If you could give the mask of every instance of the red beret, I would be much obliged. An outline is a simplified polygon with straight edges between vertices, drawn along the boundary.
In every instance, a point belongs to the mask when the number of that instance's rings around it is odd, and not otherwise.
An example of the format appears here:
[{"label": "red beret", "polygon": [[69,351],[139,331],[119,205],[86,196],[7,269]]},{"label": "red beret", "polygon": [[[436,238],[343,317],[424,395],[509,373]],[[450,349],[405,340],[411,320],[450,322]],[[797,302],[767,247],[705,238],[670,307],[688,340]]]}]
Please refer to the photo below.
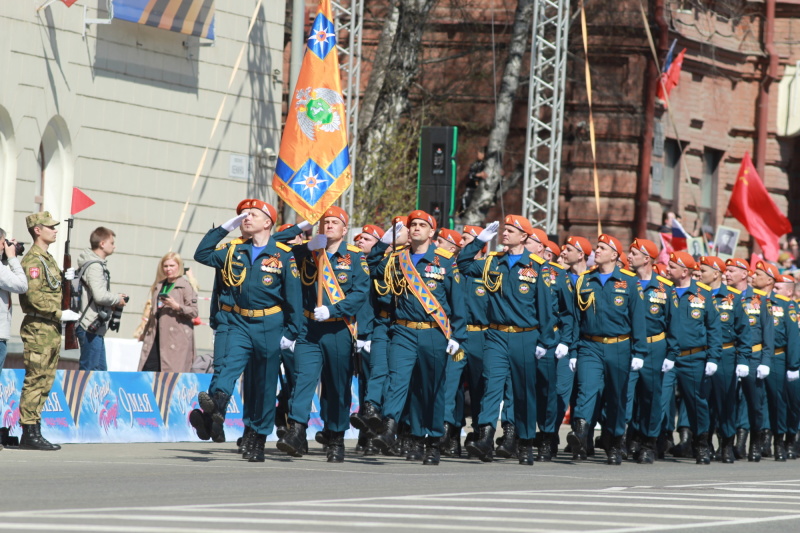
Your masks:
[{"label": "red beret", "polygon": [[744,269],[750,271],[750,266],[747,260],[739,258],[731,258],[726,261],[726,266],[733,266]]},{"label": "red beret", "polygon": [[437,227],[436,220],[429,214],[422,210],[414,210],[407,217],[408,222],[409,226],[411,222],[416,219],[421,220],[429,224],[434,231]]},{"label": "red beret", "polygon": [[659,252],[658,248],[655,243],[649,240],[641,238],[636,238],[631,245],[630,248],[634,248],[648,256],[656,260]]},{"label": "red beret", "polygon": [[626,253],[624,252],[620,252],[619,256],[619,260],[622,262],[623,266],[622,268],[626,269],[630,269],[630,264]]},{"label": "red beret", "polygon": [[666,275],[667,270],[665,265],[661,263],[657,263],[653,265],[653,270],[655,271],[657,275],[664,276]]},{"label": "red beret", "polygon": [[346,211],[340,207],[336,206],[330,206],[325,212],[322,219],[330,217],[337,218],[342,221],[344,225],[348,225],[349,221],[349,217]]},{"label": "red beret", "polygon": [[246,199],[239,203],[237,207],[237,214],[239,214],[246,209],[258,209],[265,213],[274,223],[277,218],[277,212],[275,207],[263,201],[256,199]]},{"label": "red beret", "polygon": [[367,234],[372,236],[377,239],[381,239],[385,233],[383,229],[375,225],[366,225],[362,227],[362,231],[359,235],[363,234]]},{"label": "red beret", "polygon": [[278,227],[277,231],[280,232],[281,232],[293,226],[290,224],[286,223],[288,224],[282,224],[282,225]]},{"label": "red beret", "polygon": [[441,228],[438,235],[456,246],[461,247],[463,246],[463,240],[461,234],[451,229],[445,228]]},{"label": "red beret", "polygon": [[690,254],[686,252],[671,252],[669,260],[678,265],[692,270],[696,268],[696,262]]},{"label": "red beret", "polygon": [[758,261],[756,268],[757,270],[761,270],[774,279],[774,280],[779,281],[781,277],[781,275],[778,268],[770,263],[762,261]]},{"label": "red beret", "polygon": [[618,239],[607,234],[601,234],[598,238],[598,243],[603,243],[611,247],[615,251],[620,254],[624,251],[620,241]]},{"label": "red beret", "polygon": [[708,266],[713,268],[721,272],[725,271],[725,262],[721,258],[714,256],[702,256],[700,260],[700,264]]},{"label": "red beret", "polygon": [[561,249],[558,244],[552,241],[548,240],[542,244],[544,244],[546,248],[550,250],[556,258],[560,255],[561,251]]},{"label": "red beret", "polygon": [[565,243],[574,247],[580,251],[586,256],[590,255],[592,251],[592,246],[588,239],[578,236],[570,236]]},{"label": "red beret", "polygon": [[786,274],[782,274],[780,280],[778,280],[779,282],[786,283],[795,283],[795,279],[790,275]]},{"label": "red beret", "polygon": [[[505,225],[509,225],[529,235],[534,235],[534,229],[528,219],[519,215],[507,215],[504,221]],[[546,234],[545,239],[546,241]]]},{"label": "red beret", "polygon": [[409,227],[408,226],[408,218],[405,216],[395,216],[392,221],[392,226],[396,225],[399,222],[403,224],[403,226]]},{"label": "red beret", "polygon": [[483,228],[479,226],[468,225],[464,225],[463,233],[471,235],[475,237],[476,237],[482,232]]}]

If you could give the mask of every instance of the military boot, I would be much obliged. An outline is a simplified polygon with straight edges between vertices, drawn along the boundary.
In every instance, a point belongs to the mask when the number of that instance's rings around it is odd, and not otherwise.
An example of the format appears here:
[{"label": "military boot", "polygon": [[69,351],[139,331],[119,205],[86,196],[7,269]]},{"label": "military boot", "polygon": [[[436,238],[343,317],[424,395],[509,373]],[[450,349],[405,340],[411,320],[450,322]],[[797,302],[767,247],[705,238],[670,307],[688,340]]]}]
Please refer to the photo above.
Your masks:
[{"label": "military boot", "polygon": [[359,413],[360,416],[370,430],[375,433],[379,433],[383,427],[383,418],[378,408],[370,402],[365,402]]},{"label": "military boot", "polygon": [[344,462],[345,451],[344,442],[344,432],[331,432],[329,443],[327,447],[327,462],[332,463],[340,463]]},{"label": "military boot", "polygon": [[484,425],[479,428],[477,439],[466,445],[468,453],[484,462],[492,462],[493,458],[493,441],[495,429],[492,425]]},{"label": "military boot", "polygon": [[445,449],[440,447],[440,452],[450,457],[461,457],[462,453],[460,436],[461,436],[461,427],[452,427],[449,438],[449,448]]},{"label": "military boot", "polygon": [[624,445],[624,436],[613,436],[611,439],[611,443],[607,450],[607,456],[606,463],[610,465],[622,465],[622,458],[621,451]]},{"label": "military boot", "polygon": [[694,445],[697,451],[696,460],[696,464],[701,465],[709,465],[711,462],[711,456],[709,448],[709,437],[708,433],[703,433],[696,436],[694,440]]},{"label": "military boot", "polygon": [[425,442],[425,451],[422,463],[424,465],[438,465],[440,462],[440,438],[428,436]]},{"label": "military boot", "polygon": [[453,431],[453,425],[447,422],[444,422],[443,427],[443,435],[439,439],[439,446],[440,454],[449,455],[450,450],[451,446],[451,435]]},{"label": "military boot", "polygon": [[758,432],[754,432],[750,440],[747,457],[748,462],[759,462],[762,456],[761,454],[762,444],[758,438],[759,434]]},{"label": "military boot", "polygon": [[[519,439],[517,455],[519,464],[530,466],[534,464],[534,439]],[[542,440],[539,449],[541,454],[542,447],[547,447],[549,450],[550,442],[549,434],[542,434]]]},{"label": "military boot", "polygon": [[510,423],[503,424],[503,441],[495,450],[496,455],[501,458],[508,458],[515,457],[517,452],[517,438],[516,429],[514,425]]},{"label": "military boot", "polygon": [[556,458],[558,454],[559,440],[559,436],[558,432],[550,433],[551,437],[551,445],[550,443],[551,457]]},{"label": "military boot", "polygon": [[294,421],[290,421],[290,426],[283,438],[277,442],[276,447],[280,450],[294,457],[302,457],[307,450],[307,444],[306,435],[307,425]]},{"label": "military boot", "polygon": [[749,431],[743,428],[738,428],[736,432],[734,448],[734,452],[736,460],[741,460],[747,458],[746,447]]},{"label": "military boot", "polygon": [[735,437],[731,436],[732,437],[723,437],[720,445],[721,451],[721,462],[725,464],[731,464],[735,462],[735,455],[733,445]]},{"label": "military boot", "polygon": [[331,433],[328,429],[324,429],[321,431],[317,431],[315,434],[315,441],[323,446],[323,451],[326,451],[331,437]]},{"label": "military boot", "polygon": [[[538,462],[552,462],[552,433],[540,433],[537,454],[535,460]],[[520,440],[520,448],[519,452],[520,464],[528,464],[522,462],[523,459],[522,444]]]},{"label": "military boot", "polygon": [[19,448],[25,450],[55,451],[61,449],[60,445],[49,443],[41,434],[40,425],[38,424],[21,424],[22,434],[20,441]]},{"label": "military boot", "polygon": [[664,459],[666,453],[670,448],[674,446],[674,441],[673,432],[669,430],[664,430],[658,438],[657,445],[657,455],[658,459]]},{"label": "military boot", "polygon": [[359,434],[356,446],[354,451],[357,453],[363,453],[368,445],[371,438],[369,430],[359,430]]},{"label": "military boot", "polygon": [[190,413],[189,418],[189,422],[193,428],[194,428],[199,439],[206,441],[211,439],[211,430],[212,420],[211,415],[205,413],[199,409],[193,409]]},{"label": "military boot", "polygon": [[638,456],[641,449],[641,442],[638,434],[632,427],[627,427],[623,437],[623,448],[620,450],[623,460],[634,459],[638,460]]},{"label": "military boot", "polygon": [[263,434],[254,433],[252,440],[251,451],[248,455],[247,462],[265,462],[265,445],[267,436]]},{"label": "military boot", "polygon": [[773,434],[770,429],[762,429],[761,434],[761,457],[772,457],[772,446]]},{"label": "military boot", "polygon": [[425,445],[424,437],[415,436],[411,436],[411,445],[406,454],[405,459],[408,461],[421,461],[424,456],[424,443]]},{"label": "military boot", "polygon": [[774,457],[775,461],[786,462],[787,458],[786,448],[784,442],[784,434],[776,434],[774,440]]},{"label": "military boot", "polygon": [[797,433],[793,434],[787,433],[785,437],[785,441],[786,455],[787,459],[793,460],[797,460]]},{"label": "military boot", "polygon": [[474,457],[469,451],[468,445],[475,442],[478,438],[479,434],[479,428],[473,427],[473,430],[466,435],[464,443],[464,446],[467,453],[467,458],[470,459]]},{"label": "military boot", "polygon": [[679,438],[679,442],[669,450],[669,453],[675,457],[693,457],[692,444],[693,437],[692,433],[688,427],[678,427]]},{"label": "military boot", "polygon": [[241,451],[243,459],[249,459],[253,453],[256,434],[255,430],[246,426],[244,434],[242,438],[242,442]]},{"label": "military boot", "polygon": [[586,441],[589,429],[587,421],[584,419],[575,419],[572,431],[567,434],[567,441],[571,448],[573,455],[573,460],[584,460],[587,458]]},{"label": "military boot", "polygon": [[382,453],[387,454],[394,445],[396,441],[397,437],[398,426],[395,420],[387,417],[384,421],[384,425],[382,429],[372,440],[372,444]]},{"label": "military boot", "polygon": [[637,464],[654,464],[656,457],[656,451],[657,445],[656,438],[646,437],[641,443],[641,448],[638,453],[636,458]]}]

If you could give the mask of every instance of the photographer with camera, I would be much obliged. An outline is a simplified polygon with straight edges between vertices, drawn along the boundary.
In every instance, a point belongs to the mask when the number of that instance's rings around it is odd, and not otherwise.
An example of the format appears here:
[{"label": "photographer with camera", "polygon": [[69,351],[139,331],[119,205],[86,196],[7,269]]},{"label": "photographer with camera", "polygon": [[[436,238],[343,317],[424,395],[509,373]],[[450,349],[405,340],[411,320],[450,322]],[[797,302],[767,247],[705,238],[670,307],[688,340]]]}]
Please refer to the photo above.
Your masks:
[{"label": "photographer with camera", "polygon": [[[115,250],[115,232],[102,226],[95,229],[90,236],[90,249],[84,250],[78,260],[77,279],[86,290],[84,295],[73,289],[73,298],[81,298],[80,308],[74,310],[81,313],[81,320],[75,332],[80,345],[80,370],[88,370],[107,371],[107,366],[104,336],[109,329],[118,331],[119,323],[119,316],[128,300],[127,295],[110,292],[110,275],[106,260]],[[116,316],[116,329],[114,322]]]},{"label": "photographer with camera", "polygon": [[10,337],[10,331],[12,316],[11,293],[21,294],[26,292],[28,288],[27,279],[19,261],[24,251],[24,246],[14,239],[6,240],[6,232],[0,227],[0,241],[2,249],[2,263],[0,267],[0,370],[3,367],[7,352],[7,342]]}]

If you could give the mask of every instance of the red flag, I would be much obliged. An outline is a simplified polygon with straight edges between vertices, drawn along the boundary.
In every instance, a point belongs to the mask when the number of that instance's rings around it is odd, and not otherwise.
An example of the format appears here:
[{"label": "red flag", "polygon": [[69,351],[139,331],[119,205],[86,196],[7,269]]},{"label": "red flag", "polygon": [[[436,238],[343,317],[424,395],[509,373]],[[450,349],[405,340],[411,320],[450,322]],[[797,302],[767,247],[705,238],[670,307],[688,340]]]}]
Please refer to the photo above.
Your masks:
[{"label": "red flag", "polygon": [[62,0],[62,1],[67,7],[71,7],[77,0]]},{"label": "red flag", "polygon": [[71,209],[71,215],[74,215],[79,212],[95,204],[95,202],[79,189],[77,187],[73,187],[73,191]]},{"label": "red flag", "polygon": [[778,241],[781,236],[792,231],[792,226],[789,220],[778,208],[770,196],[752,163],[749,153],[745,154],[739,170],[728,207],[730,215],[737,219],[756,240],[763,250],[765,258],[770,261],[777,260],[779,249]]},{"label": "red flag", "polygon": [[667,265],[669,261],[669,254],[674,251],[671,242],[672,237],[671,234],[659,233],[660,238],[661,242],[661,250],[655,262]]},{"label": "red flag", "polygon": [[670,65],[667,72],[661,74],[657,90],[657,98],[663,101],[665,107],[668,107],[668,98],[673,88],[677,86],[680,78],[680,74],[686,49],[684,48]]}]

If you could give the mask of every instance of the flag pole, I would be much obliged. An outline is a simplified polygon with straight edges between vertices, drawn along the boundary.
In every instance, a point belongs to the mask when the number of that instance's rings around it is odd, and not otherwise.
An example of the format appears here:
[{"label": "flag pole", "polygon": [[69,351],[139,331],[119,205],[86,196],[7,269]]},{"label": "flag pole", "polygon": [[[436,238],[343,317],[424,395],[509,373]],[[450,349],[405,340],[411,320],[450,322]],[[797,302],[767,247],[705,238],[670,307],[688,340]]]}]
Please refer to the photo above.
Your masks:
[{"label": "flag pole", "polygon": [[55,2],[57,0],[49,0],[42,4],[41,6],[37,7],[36,12],[37,13],[46,8]]},{"label": "flag pole", "polygon": [[323,265],[323,258],[322,254],[327,253],[325,249],[318,250],[317,263],[317,303],[316,307],[321,307],[323,304],[323,288],[324,278],[322,269]]}]

